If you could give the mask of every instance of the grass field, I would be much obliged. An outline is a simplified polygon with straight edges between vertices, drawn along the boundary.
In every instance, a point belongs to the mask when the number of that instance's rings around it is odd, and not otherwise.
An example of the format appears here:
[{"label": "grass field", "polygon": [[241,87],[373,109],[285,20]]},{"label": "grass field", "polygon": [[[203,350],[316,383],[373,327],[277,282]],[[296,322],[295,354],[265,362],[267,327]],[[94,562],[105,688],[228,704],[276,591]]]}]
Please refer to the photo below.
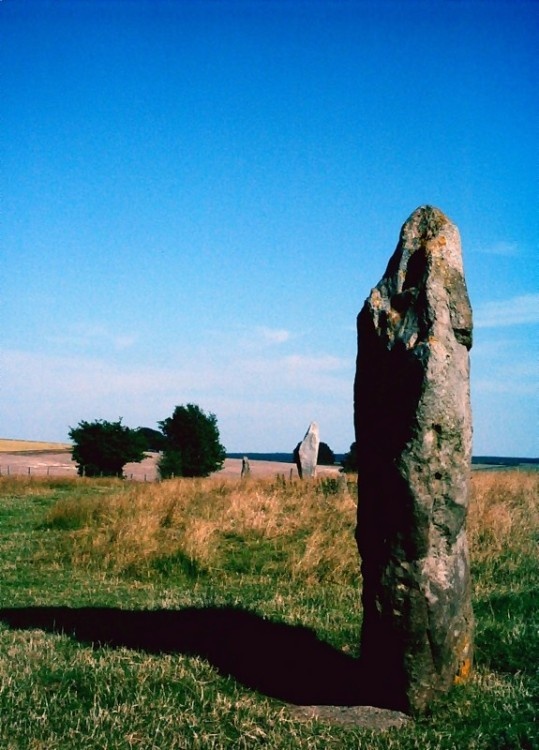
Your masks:
[{"label": "grass field", "polygon": [[[412,750],[536,750],[539,746],[539,644],[538,473],[516,471],[500,473],[474,472],[469,526],[476,619],[476,667],[471,679],[435,704],[430,715],[381,732],[304,714],[290,702],[342,702],[341,686],[334,684],[357,656],[360,621],[358,558],[353,538],[355,518],[355,483],[343,487],[331,476],[304,483],[279,478],[244,482],[214,478],[148,484],[103,480],[2,477],[0,481],[0,608],[21,608],[18,626],[0,611],[0,746],[4,750],[152,749],[203,748],[353,748]],[[53,619],[67,630],[77,636],[49,632]],[[100,638],[110,645],[89,645]],[[55,605],[55,611],[36,608]]]}]

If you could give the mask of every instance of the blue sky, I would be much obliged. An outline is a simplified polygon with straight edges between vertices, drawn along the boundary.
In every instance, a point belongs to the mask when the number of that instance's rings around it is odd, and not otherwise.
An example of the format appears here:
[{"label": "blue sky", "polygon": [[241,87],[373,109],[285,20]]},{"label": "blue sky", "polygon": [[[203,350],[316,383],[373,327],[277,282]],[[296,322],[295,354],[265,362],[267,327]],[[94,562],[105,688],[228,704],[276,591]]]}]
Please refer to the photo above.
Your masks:
[{"label": "blue sky", "polygon": [[291,451],[313,419],[319,423],[321,438],[339,453],[353,441],[352,390],[356,351],[355,318],[372,286],[378,282],[397,243],[400,226],[417,206],[429,203],[441,208],[460,228],[466,275],[476,323],[471,377],[475,454],[537,456],[539,302],[538,239],[538,79],[539,5],[535,2],[283,0],[2,0],[0,10],[2,220],[0,224],[1,259],[0,436],[63,441],[80,419],[122,419],[129,426],[155,426],[179,404],[192,402],[217,415],[222,441],[229,451]]}]

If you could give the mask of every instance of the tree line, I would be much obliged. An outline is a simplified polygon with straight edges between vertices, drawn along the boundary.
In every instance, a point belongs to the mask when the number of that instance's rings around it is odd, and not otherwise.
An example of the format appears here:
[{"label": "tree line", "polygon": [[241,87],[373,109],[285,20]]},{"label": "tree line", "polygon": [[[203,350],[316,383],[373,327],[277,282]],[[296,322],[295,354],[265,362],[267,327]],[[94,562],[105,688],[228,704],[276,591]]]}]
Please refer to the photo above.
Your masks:
[{"label": "tree line", "polygon": [[[216,416],[212,413],[206,413],[197,405],[189,403],[185,405],[176,406],[172,415],[158,423],[159,430],[146,427],[130,428],[122,424],[122,418],[112,422],[106,420],[80,421],[77,427],[69,429],[69,436],[73,443],[72,454],[79,475],[91,477],[102,476],[122,476],[125,463],[140,462],[148,451],[159,452],[158,467],[159,474],[162,479],[174,477],[204,477],[222,468],[226,455],[226,449],[221,443]],[[335,465],[335,455],[326,443],[320,442],[317,463],[323,465]],[[352,444],[342,463],[345,472],[356,470],[355,444]],[[300,443],[292,451],[292,461],[296,460]]]}]

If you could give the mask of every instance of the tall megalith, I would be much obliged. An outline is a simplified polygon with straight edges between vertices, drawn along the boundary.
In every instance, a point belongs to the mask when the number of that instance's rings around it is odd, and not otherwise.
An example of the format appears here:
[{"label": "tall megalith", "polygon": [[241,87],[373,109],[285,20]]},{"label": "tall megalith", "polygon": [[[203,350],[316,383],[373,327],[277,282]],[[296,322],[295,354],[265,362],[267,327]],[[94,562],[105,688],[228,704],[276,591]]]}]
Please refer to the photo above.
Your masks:
[{"label": "tall megalith", "polygon": [[312,478],[316,476],[316,471],[320,439],[319,438],[319,429],[316,422],[311,422],[302,442],[300,443],[297,458],[297,467],[300,478]]},{"label": "tall megalith", "polygon": [[373,702],[417,714],[425,710],[433,698],[466,678],[472,665],[473,625],[466,530],[472,434],[469,386],[469,352],[472,342],[472,315],[463,270],[459,230],[441,211],[428,205],[418,208],[403,225],[398,244],[381,281],[374,287],[358,316],[358,351],[354,395],[355,426],[358,457],[358,507],[356,535],[363,577],[361,651],[362,675]]}]

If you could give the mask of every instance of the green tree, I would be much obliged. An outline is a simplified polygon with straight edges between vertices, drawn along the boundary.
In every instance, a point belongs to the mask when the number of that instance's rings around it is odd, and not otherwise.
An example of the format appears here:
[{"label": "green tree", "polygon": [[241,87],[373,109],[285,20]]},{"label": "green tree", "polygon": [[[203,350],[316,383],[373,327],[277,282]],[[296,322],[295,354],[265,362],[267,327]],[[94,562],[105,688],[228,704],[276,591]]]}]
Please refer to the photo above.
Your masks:
[{"label": "green tree", "polygon": [[335,463],[335,456],[329,445],[324,442],[320,442],[319,446],[317,463],[320,465],[333,466]]},{"label": "green tree", "polygon": [[345,454],[342,460],[341,464],[345,472],[350,473],[357,472],[358,468],[357,457],[357,453],[356,442],[352,442],[349,452]]},{"label": "green tree", "polygon": [[137,432],[143,436],[146,442],[146,450],[160,452],[166,447],[166,440],[162,432],[148,427],[137,427]]},{"label": "green tree", "polygon": [[122,476],[123,466],[129,462],[139,462],[143,459],[147,441],[138,432],[123,425],[120,418],[117,422],[111,422],[104,420],[96,420],[92,422],[81,421],[76,428],[70,428],[69,437],[73,441],[72,456],[77,464],[78,475],[95,476]]},{"label": "green tree", "polygon": [[[335,456],[328,444],[320,441],[317,458],[317,465],[333,466],[335,462]],[[299,449],[301,445],[301,442],[299,442],[293,452],[293,461],[297,466],[299,459]]]},{"label": "green tree", "polygon": [[160,474],[162,478],[168,478],[172,476],[183,476],[188,477],[207,476],[211,473],[222,468],[226,453],[225,448],[221,445],[217,421],[214,413],[207,414],[195,404],[188,404],[184,406],[176,406],[172,416],[160,422],[159,425],[166,439],[166,444],[159,465]]}]

